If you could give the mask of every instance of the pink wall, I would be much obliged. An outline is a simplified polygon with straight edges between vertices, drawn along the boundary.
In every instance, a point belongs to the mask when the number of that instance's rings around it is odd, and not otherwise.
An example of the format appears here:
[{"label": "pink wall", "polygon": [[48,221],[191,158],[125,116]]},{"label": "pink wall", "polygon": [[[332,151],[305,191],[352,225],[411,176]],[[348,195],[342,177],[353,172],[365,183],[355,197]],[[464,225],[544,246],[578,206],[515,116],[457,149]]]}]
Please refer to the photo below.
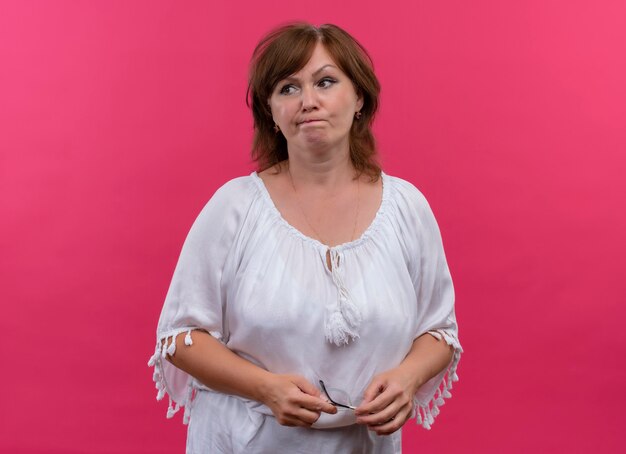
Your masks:
[{"label": "pink wall", "polygon": [[428,197],[440,222],[458,294],[457,312],[465,351],[455,392],[429,433],[409,424],[405,432],[405,452],[469,452],[492,453],[563,452],[616,452],[625,445],[623,408],[626,403],[626,335],[622,327],[626,289],[626,178],[626,7],[623,1],[562,1],[320,2],[267,1],[263,2],[69,1],[13,1],[0,5],[0,245],[0,342],[5,359],[0,376],[0,453],[183,453],[185,430],[179,418],[165,420],[165,402],[157,404],[148,366],[158,315],[182,242],[193,219],[216,188],[232,177],[250,172],[251,116],[244,103],[247,63],[256,40],[275,24],[294,19],[336,23],[356,35],[372,53],[383,88],[382,106],[376,129],[386,171],[413,181]]}]

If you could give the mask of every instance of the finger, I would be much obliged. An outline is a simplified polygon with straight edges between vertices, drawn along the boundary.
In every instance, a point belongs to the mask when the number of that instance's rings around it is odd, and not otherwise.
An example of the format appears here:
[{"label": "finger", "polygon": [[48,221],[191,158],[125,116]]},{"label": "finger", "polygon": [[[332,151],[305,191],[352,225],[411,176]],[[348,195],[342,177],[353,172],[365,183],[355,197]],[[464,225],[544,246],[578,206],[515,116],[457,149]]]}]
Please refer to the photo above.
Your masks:
[{"label": "finger", "polygon": [[298,408],[290,412],[283,414],[279,420],[282,425],[309,427],[318,420],[320,416],[320,412],[313,411],[303,408]]},{"label": "finger", "polygon": [[315,411],[324,411],[322,412],[333,414],[337,412],[336,407],[320,397],[320,391],[305,378],[299,375],[291,375],[289,377],[290,381],[300,389],[301,393],[294,402],[300,406]]},{"label": "finger", "polygon": [[302,393],[293,402],[299,405],[299,406],[312,411],[323,412],[333,414],[337,412],[336,407],[323,399],[318,397],[315,397]]},{"label": "finger", "polygon": [[384,424],[396,417],[399,412],[403,407],[403,405],[396,401],[394,401],[389,405],[376,413],[360,416],[357,419],[357,423],[362,424],[374,426],[377,425]]},{"label": "finger", "polygon": [[399,423],[400,422],[395,419],[390,421],[383,425],[371,426],[367,427],[372,431],[374,431],[378,435],[389,435],[401,428],[403,424]]},{"label": "finger", "polygon": [[[393,397],[395,394],[386,391],[385,396],[382,395],[378,397],[384,398],[385,398],[384,402],[387,402],[387,397],[391,396],[392,400],[384,407],[374,409],[367,414],[357,415],[357,424],[376,425],[383,424],[395,417],[406,405],[410,405],[412,408],[412,401],[408,402],[400,396]],[[378,398],[371,403],[373,406],[379,402]]]},{"label": "finger", "polygon": [[355,411],[356,416],[365,416],[371,414],[377,413],[387,407],[395,400],[397,396],[393,393],[387,389],[374,398],[373,400],[365,404],[362,403]]},{"label": "finger", "polygon": [[317,387],[316,387],[303,377],[298,375],[290,376],[290,380],[303,392],[307,394],[313,396],[318,397],[320,396],[320,392]]},{"label": "finger", "polygon": [[277,422],[282,425],[287,426],[309,426],[319,418],[319,412],[311,411],[294,404],[290,404],[281,411],[275,415]]},{"label": "finger", "polygon": [[378,425],[372,426],[368,426],[369,429],[373,431],[379,435],[389,435],[401,428],[408,419],[410,415],[410,410],[405,406],[398,414],[384,423]]},{"label": "finger", "polygon": [[363,400],[359,407],[370,402],[382,392],[383,392],[386,386],[385,381],[375,377],[366,389],[364,393]]},{"label": "finger", "polygon": [[290,427],[310,427],[310,424],[307,423],[303,421],[296,417],[292,417],[282,416],[284,417],[276,418],[276,420],[280,425]]},{"label": "finger", "polygon": [[301,421],[305,423],[310,426],[318,420],[320,416],[320,412],[313,411],[303,408],[301,408],[294,416]]}]

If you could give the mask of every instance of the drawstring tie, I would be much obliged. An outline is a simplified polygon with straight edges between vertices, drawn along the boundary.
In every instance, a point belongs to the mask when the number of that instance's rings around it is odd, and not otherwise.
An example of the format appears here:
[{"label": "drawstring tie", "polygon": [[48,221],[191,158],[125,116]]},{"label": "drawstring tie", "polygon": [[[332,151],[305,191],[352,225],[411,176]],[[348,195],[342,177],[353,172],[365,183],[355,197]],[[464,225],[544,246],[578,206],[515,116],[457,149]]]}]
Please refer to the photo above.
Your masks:
[{"label": "drawstring tie", "polygon": [[362,318],[361,312],[354,302],[344,283],[340,268],[341,257],[340,253],[334,250],[330,249],[331,274],[333,281],[337,287],[338,291],[338,295],[337,304],[330,308],[327,317],[325,325],[325,335],[328,342],[333,343],[338,346],[347,345],[350,340],[354,340],[359,337],[358,330],[360,326]]}]

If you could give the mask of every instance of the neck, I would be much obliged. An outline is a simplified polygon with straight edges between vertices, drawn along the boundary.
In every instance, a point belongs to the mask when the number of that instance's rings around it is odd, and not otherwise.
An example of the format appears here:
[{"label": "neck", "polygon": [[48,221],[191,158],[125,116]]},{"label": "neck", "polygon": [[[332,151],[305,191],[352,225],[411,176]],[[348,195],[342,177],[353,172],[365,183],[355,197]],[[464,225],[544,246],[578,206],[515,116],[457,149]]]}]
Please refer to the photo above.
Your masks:
[{"label": "neck", "polygon": [[321,189],[326,189],[331,190],[337,187],[350,182],[355,178],[355,171],[349,156],[348,149],[342,153],[304,154],[293,152],[289,152],[289,161],[284,165],[288,166],[289,171],[296,184],[311,186]]}]

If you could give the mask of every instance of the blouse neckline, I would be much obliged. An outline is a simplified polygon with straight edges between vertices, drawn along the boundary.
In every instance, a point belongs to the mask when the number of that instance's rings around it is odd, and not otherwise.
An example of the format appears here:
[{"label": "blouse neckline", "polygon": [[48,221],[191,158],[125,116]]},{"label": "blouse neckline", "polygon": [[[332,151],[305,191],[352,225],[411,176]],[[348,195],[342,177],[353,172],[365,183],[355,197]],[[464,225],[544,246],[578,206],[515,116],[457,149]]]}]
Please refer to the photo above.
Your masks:
[{"label": "blouse neckline", "polygon": [[367,241],[378,229],[387,208],[389,193],[389,182],[388,177],[385,173],[381,171],[382,190],[382,200],[374,218],[370,224],[360,237],[354,240],[330,247],[316,239],[306,235],[286,221],[274,203],[265,184],[256,171],[250,174],[269,209],[274,217],[295,236],[299,238],[304,242],[310,244],[325,254],[328,251],[334,251],[338,252],[356,247]]}]

